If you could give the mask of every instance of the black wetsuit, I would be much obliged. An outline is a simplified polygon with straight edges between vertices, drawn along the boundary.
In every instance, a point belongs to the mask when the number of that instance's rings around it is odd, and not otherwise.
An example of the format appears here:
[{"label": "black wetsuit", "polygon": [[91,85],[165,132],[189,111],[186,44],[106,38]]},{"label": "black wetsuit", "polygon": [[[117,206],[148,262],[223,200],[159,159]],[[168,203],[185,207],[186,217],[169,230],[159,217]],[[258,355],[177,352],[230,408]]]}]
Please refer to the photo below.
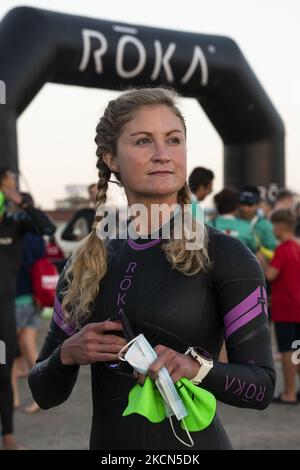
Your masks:
[{"label": "black wetsuit", "polygon": [[[101,284],[101,292],[97,299],[90,321],[99,322],[117,315],[121,308],[126,313],[135,334],[143,333],[153,346],[161,344],[183,353],[190,346],[199,346],[212,354],[215,360],[213,368],[202,382],[202,386],[213,393],[218,400],[237,407],[265,409],[273,398],[275,375],[271,350],[264,277],[259,264],[254,256],[241,242],[209,227],[209,249],[212,265],[208,272],[202,272],[193,276],[187,276],[171,268],[161,248],[162,240],[110,240],[109,270]],[[158,424],[153,424],[138,414],[122,417],[122,412],[126,408],[129,391],[136,383],[129,365],[119,369],[110,369],[103,363],[91,364],[92,377],[93,415],[90,443],[91,449],[187,449],[174,437],[168,419]],[[34,398],[42,408],[50,408],[64,402],[69,396],[76,381],[79,366],[64,366],[60,360],[60,344],[76,331],[64,322],[61,309],[63,277],[61,276],[52,324],[36,364],[30,373],[29,382]],[[231,445],[217,416],[210,426],[203,431],[192,434],[196,449],[230,449]],[[216,362],[225,336],[229,364]],[[185,440],[186,436],[174,418],[176,433]]]},{"label": "black wetsuit", "polygon": [[44,213],[39,210],[29,206],[26,210],[7,215],[6,212],[0,222],[0,340],[5,342],[6,348],[6,364],[0,364],[0,422],[2,434],[12,433],[13,429],[13,424],[12,420],[13,412],[13,396],[11,384],[11,369],[16,353],[16,338],[15,309],[14,305],[16,293],[16,285],[21,261],[24,233],[30,232],[42,235],[52,235],[56,228]]}]

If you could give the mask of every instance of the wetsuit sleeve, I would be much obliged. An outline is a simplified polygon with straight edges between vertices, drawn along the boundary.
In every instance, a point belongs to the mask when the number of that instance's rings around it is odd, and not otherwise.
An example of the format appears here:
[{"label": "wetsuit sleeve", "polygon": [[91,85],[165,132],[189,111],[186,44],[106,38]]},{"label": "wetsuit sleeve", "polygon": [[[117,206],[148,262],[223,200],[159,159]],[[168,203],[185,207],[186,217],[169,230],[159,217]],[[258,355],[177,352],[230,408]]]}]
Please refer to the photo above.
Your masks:
[{"label": "wetsuit sleeve", "polygon": [[250,408],[263,409],[269,405],[273,397],[275,382],[275,373],[272,355],[266,293],[264,276],[260,265],[253,254],[240,242],[232,237],[223,234],[214,230],[210,238],[210,252],[213,265],[211,272],[211,286],[215,293],[217,300],[220,319],[224,327],[224,336],[228,357],[228,363],[222,363],[215,360],[214,366],[200,385],[212,392],[218,400],[233,406]]},{"label": "wetsuit sleeve", "polygon": [[59,281],[54,306],[54,312],[50,327],[36,363],[30,372],[28,380],[31,391],[34,399],[42,409],[48,409],[62,403],[68,399],[72,391],[78,376],[79,369],[78,365],[63,365],[60,358],[60,349],[63,342],[72,335],[76,333],[75,328],[64,321],[62,313],[61,303],[62,299],[61,290],[64,284],[64,276],[65,270],[64,268]]},{"label": "wetsuit sleeve", "polygon": [[52,235],[56,232],[56,227],[44,212],[31,206],[27,206],[27,207],[23,209],[23,216],[20,221],[21,231],[26,232],[30,232],[39,235]]}]

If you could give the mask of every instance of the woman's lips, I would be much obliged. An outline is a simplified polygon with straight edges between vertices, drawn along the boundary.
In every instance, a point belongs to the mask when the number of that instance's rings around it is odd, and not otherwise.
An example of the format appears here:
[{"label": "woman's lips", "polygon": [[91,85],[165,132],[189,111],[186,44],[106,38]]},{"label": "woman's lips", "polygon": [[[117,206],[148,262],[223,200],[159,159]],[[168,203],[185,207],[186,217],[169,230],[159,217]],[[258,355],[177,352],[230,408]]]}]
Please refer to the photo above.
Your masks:
[{"label": "woman's lips", "polygon": [[173,172],[167,171],[159,171],[155,172],[149,173],[149,175],[160,176],[167,176],[173,174]]}]

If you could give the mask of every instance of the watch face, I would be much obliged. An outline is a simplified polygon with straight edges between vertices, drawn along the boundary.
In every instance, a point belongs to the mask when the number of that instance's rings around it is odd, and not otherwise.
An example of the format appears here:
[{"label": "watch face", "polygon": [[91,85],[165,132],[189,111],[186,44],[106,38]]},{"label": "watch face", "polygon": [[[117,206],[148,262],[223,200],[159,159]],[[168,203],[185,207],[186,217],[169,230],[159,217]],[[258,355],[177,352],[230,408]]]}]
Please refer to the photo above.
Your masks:
[{"label": "watch face", "polygon": [[199,347],[193,347],[194,350],[197,354],[205,359],[209,360],[210,362],[213,359],[210,353],[209,353],[203,349]]}]

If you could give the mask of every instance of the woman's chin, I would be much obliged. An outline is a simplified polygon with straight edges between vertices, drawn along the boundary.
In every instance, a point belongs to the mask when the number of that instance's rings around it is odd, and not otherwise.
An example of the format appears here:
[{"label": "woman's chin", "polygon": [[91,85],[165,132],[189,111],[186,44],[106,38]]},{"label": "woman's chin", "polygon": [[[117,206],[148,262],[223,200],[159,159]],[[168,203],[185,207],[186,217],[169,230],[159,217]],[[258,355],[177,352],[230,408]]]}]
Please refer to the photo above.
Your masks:
[{"label": "woman's chin", "polygon": [[158,196],[164,196],[173,195],[179,191],[181,189],[182,185],[176,184],[173,183],[175,182],[167,181],[167,178],[161,178],[161,181],[157,181],[157,180],[154,182],[147,188],[149,192],[149,195]]},{"label": "woman's chin", "polygon": [[149,192],[148,197],[152,198],[156,200],[161,198],[162,200],[168,198],[174,198],[174,200],[177,200],[176,195],[178,192],[179,191],[175,189],[162,188],[158,188],[154,191]]}]

